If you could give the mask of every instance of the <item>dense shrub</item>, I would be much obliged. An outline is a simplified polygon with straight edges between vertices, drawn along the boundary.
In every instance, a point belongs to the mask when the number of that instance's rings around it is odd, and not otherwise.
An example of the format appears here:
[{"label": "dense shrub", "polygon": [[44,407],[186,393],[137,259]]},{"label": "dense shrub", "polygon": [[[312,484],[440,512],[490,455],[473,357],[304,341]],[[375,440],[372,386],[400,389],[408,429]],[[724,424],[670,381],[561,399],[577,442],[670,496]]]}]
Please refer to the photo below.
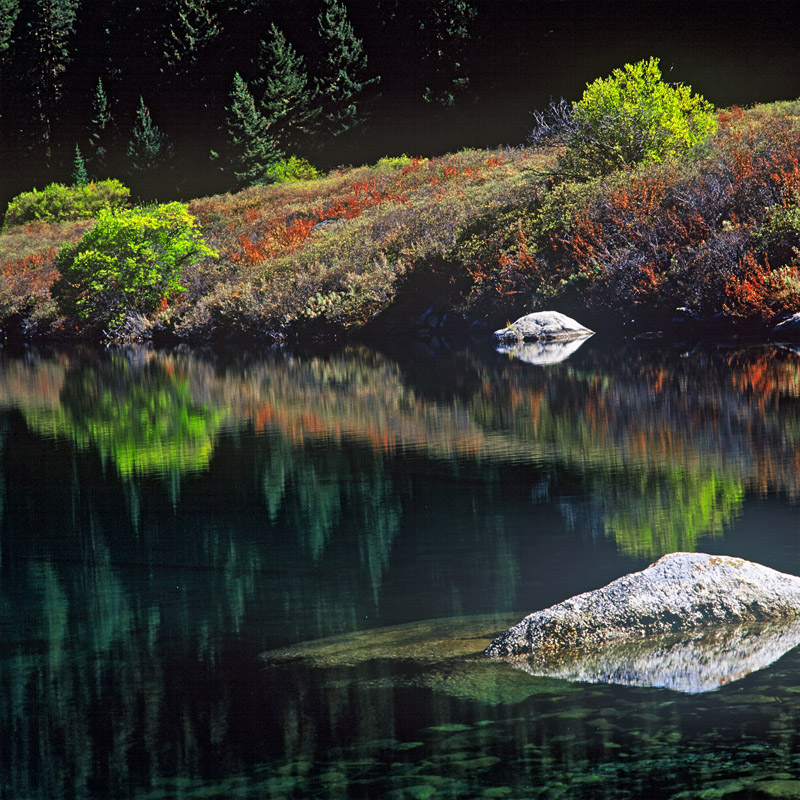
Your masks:
[{"label": "dense shrub", "polygon": [[764,320],[800,309],[800,126],[792,114],[781,107],[770,112],[744,113],[738,108],[722,114],[720,131],[705,144],[703,155],[629,168],[589,182],[560,182],[543,192],[528,208],[514,208],[486,223],[458,246],[457,253],[474,280],[467,302],[471,307],[513,310],[523,301],[528,309],[559,302],[605,309],[624,318],[655,319],[653,312],[668,314],[683,305],[705,318],[722,313],[725,317]]},{"label": "dense shrub", "polygon": [[180,279],[182,270],[206,257],[216,255],[204,242],[197,229],[196,220],[181,203],[172,203],[152,208],[117,211],[105,210],[100,212],[96,226],[77,243],[63,247],[57,258],[57,268],[60,276],[53,286],[52,292],[64,314],[94,326],[108,325],[115,327],[122,325],[126,312],[146,314],[166,305],[173,294],[183,291]]},{"label": "dense shrub", "polygon": [[278,160],[267,169],[267,175],[270,180],[276,183],[280,183],[315,179],[320,175],[319,171],[305,158],[292,156]]},{"label": "dense shrub", "polygon": [[186,311],[176,329],[182,337],[204,337],[219,329],[269,336],[293,328],[360,328],[393,305],[401,292],[405,309],[409,294],[430,305],[432,297],[447,304],[469,277],[449,256],[463,228],[488,214],[520,204],[533,190],[531,176],[522,167],[553,163],[526,149],[521,150],[467,151],[434,159],[407,158],[382,159],[376,166],[335,171],[316,181],[253,187],[239,193],[194,201],[190,207],[204,223],[207,240],[221,253],[220,268],[226,282],[209,285],[199,279],[181,304]]},{"label": "dense shrub", "polygon": [[608,174],[618,169],[640,163],[658,162],[684,152],[710,136],[716,128],[717,122],[710,104],[685,85],[669,85],[663,81],[657,59],[652,58],[616,69],[609,78],[600,78],[588,85],[581,99],[571,107],[571,120],[564,120],[567,127],[567,149],[560,161],[560,171],[569,177],[584,179]]},{"label": "dense shrub", "polygon": [[[525,311],[551,306],[574,314],[592,308],[657,325],[677,307],[686,306],[700,315],[765,320],[800,308],[800,109],[784,106],[720,112],[718,132],[690,154],[616,171],[589,181],[550,180],[559,152],[524,149],[461,152],[442,157],[382,159],[375,167],[343,168],[313,180],[281,182],[191,202],[204,236],[175,211],[157,245],[135,230],[117,234],[102,225],[121,225],[122,215],[104,214],[96,233],[61,253],[54,294],[66,316],[85,325],[113,327],[116,336],[143,326],[163,325],[182,338],[205,338],[221,334],[283,338],[291,332],[358,329],[379,318],[387,324],[412,325],[431,304],[458,320],[461,312],[499,324]],[[57,227],[39,222],[0,233],[0,313],[19,329],[27,319],[39,329],[57,313],[48,290],[56,271],[49,249],[62,241],[44,233]],[[183,242],[181,255],[166,252]],[[204,258],[213,247],[220,259]]]},{"label": "dense shrub", "polygon": [[44,331],[57,316],[57,310],[50,294],[50,287],[56,275],[54,264],[55,247],[40,253],[27,256],[4,263],[0,269],[0,324],[6,325],[10,324],[29,335]]},{"label": "dense shrub", "polygon": [[50,184],[40,191],[36,189],[20,194],[9,203],[5,216],[5,228],[37,220],[56,221],[84,219],[96,216],[101,209],[116,209],[126,207],[130,197],[130,190],[116,179],[71,186],[57,183]]}]

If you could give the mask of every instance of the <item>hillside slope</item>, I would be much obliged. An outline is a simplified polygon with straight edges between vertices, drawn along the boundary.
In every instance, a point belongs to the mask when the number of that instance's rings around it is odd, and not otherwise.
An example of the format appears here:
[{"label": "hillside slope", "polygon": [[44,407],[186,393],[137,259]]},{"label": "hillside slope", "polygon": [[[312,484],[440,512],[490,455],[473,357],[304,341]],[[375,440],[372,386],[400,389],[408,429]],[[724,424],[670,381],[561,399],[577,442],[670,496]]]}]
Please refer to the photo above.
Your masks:
[{"label": "hillside slope", "polygon": [[408,331],[442,325],[464,330],[471,325],[498,326],[522,312],[550,307],[613,324],[634,321],[651,326],[668,321],[678,307],[697,320],[753,325],[757,330],[800,308],[800,103],[783,103],[720,111],[716,136],[679,159],[623,171],[582,184],[554,175],[557,152],[527,148],[469,150],[438,158],[386,158],[371,167],[343,168],[315,180],[266,186],[191,201],[187,208],[198,220],[203,238],[218,253],[184,270],[180,281],[186,290],[163,298],[157,311],[144,314],[132,308],[122,328],[91,331],[64,316],[50,294],[60,244],[77,240],[92,222],[33,223],[9,228],[0,235],[0,324],[6,332],[27,335],[80,335],[135,339],[153,336],[187,340],[248,337],[278,341],[294,335],[349,334],[377,328]]}]

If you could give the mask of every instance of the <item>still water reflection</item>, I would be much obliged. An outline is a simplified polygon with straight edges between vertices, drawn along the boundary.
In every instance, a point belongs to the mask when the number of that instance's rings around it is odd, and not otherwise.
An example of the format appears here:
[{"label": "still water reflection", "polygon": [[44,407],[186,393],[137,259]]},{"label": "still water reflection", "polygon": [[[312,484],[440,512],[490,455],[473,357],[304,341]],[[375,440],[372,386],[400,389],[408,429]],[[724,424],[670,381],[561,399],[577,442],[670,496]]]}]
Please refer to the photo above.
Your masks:
[{"label": "still water reflection", "polygon": [[479,348],[394,355],[361,347],[326,353],[200,353],[139,350],[0,353],[0,792],[3,798],[213,797],[580,798],[763,796],[800,796],[800,656],[795,649],[730,685],[701,695],[537,677],[478,657],[482,641],[526,613],[609,581],[674,550],[720,551],[800,574],[796,506],[800,485],[800,355],[772,347],[680,350],[668,346],[608,348],[596,336],[560,363],[534,364]]}]

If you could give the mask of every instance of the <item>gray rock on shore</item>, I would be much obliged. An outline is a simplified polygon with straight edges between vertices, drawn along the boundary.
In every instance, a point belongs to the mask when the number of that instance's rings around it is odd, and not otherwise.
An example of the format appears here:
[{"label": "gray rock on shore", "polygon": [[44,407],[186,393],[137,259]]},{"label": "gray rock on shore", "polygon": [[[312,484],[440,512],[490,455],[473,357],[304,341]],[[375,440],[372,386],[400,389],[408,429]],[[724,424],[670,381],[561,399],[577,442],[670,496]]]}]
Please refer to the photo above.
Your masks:
[{"label": "gray rock on shore", "polygon": [[593,331],[589,330],[573,319],[559,312],[551,311],[545,311],[528,314],[518,319],[505,328],[495,331],[493,335],[496,341],[503,343],[580,338],[593,335]]},{"label": "gray rock on shore", "polygon": [[782,321],[773,327],[772,332],[772,338],[777,341],[784,341],[795,342],[800,341],[800,312],[799,312]]},{"label": "gray rock on shore", "polygon": [[606,642],[694,630],[713,625],[736,624],[800,617],[800,578],[737,558],[696,553],[674,553],[665,556],[644,570],[624,576],[599,589],[582,594],[530,615],[498,637],[486,649],[486,655],[502,658],[549,651],[556,653],[567,648],[589,648]]}]

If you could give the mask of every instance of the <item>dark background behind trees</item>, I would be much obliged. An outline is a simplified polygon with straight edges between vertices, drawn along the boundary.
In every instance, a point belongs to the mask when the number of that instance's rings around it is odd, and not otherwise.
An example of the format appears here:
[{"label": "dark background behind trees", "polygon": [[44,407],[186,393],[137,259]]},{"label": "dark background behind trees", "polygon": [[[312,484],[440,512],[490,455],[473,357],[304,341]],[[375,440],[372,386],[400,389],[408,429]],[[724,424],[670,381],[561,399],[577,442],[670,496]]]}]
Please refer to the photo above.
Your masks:
[{"label": "dark background behind trees", "polygon": [[[406,153],[431,155],[464,147],[522,143],[531,126],[530,110],[544,106],[552,97],[578,98],[587,82],[630,60],[659,56],[666,80],[686,82],[717,106],[793,98],[800,96],[799,23],[793,2],[589,2],[588,0],[341,0],[367,61],[356,112],[361,124],[334,136],[334,123],[320,124],[298,147],[298,153],[325,169],[341,163],[366,163],[384,155]],[[0,208],[17,192],[56,180],[70,182],[77,147],[87,159],[92,177],[118,177],[134,185],[139,197],[190,197],[231,188],[231,178],[209,157],[212,150],[222,151],[226,139],[226,108],[237,71],[251,88],[264,84],[262,41],[271,41],[273,24],[303,59],[311,85],[326,91],[325,44],[318,31],[326,0],[0,0]],[[140,159],[144,144],[133,133],[154,136],[163,146],[149,172]],[[98,81],[101,81],[108,111],[105,127],[98,107]],[[136,154],[129,149],[132,139],[140,142]]]}]

